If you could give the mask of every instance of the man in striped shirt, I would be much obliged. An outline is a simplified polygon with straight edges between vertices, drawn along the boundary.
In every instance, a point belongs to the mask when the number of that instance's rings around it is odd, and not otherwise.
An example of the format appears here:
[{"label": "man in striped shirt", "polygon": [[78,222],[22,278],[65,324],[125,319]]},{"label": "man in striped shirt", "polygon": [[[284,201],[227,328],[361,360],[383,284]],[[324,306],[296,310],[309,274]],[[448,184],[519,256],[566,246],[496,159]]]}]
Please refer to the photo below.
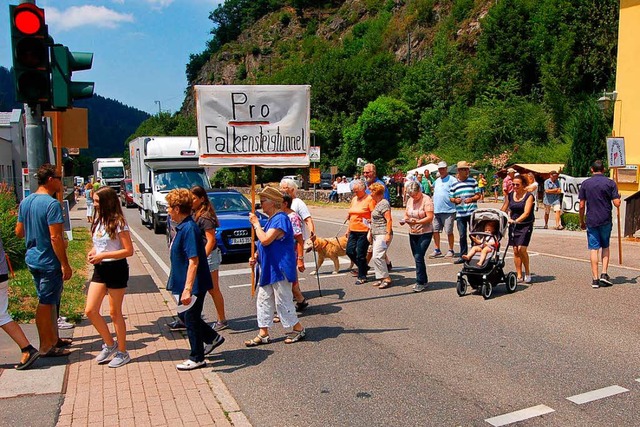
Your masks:
[{"label": "man in striped shirt", "polygon": [[454,183],[450,190],[450,200],[456,207],[456,222],[459,234],[460,250],[460,257],[453,263],[458,264],[464,263],[462,256],[468,252],[467,229],[470,223],[471,214],[477,209],[477,201],[480,197],[480,190],[475,179],[469,176],[470,170],[469,164],[465,161],[461,161],[457,163],[457,176],[458,182]]}]

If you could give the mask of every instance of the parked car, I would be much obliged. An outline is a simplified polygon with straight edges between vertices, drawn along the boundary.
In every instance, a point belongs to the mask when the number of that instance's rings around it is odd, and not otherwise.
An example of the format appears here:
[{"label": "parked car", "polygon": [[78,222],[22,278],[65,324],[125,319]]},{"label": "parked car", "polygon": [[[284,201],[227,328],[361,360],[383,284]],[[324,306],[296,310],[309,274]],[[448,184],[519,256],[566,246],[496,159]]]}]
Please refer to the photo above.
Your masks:
[{"label": "parked car", "polygon": [[302,179],[300,176],[292,175],[287,175],[289,176],[285,176],[281,179],[290,179],[294,181],[299,189],[302,189],[303,185]]},{"label": "parked car", "polygon": [[[223,256],[230,255],[249,255],[251,251],[251,225],[248,219],[249,214],[251,211],[251,205],[248,199],[242,194],[236,190],[226,189],[214,189],[207,192],[209,198],[215,209],[220,224],[216,231],[216,239],[218,247],[220,248]],[[168,221],[167,234],[167,241],[171,241],[173,230],[176,224],[172,221]],[[268,220],[267,216],[260,212],[256,211],[256,215],[260,218],[260,223],[264,226]]]},{"label": "parked car", "polygon": [[127,208],[131,208],[136,206],[133,199],[132,179],[123,179],[120,184],[119,196],[121,201],[122,206],[126,206]]},{"label": "parked car", "polygon": [[333,179],[332,180],[332,175],[329,173],[321,173],[321,181],[319,185],[320,190],[321,189],[332,189]]}]

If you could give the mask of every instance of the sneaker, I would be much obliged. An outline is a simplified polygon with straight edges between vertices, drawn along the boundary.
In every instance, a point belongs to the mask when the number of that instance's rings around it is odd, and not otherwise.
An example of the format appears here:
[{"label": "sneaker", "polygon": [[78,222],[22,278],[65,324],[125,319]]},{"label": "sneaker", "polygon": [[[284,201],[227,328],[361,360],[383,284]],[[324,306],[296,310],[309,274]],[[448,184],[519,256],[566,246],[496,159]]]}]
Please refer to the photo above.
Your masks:
[{"label": "sneaker", "polygon": [[218,336],[212,343],[204,345],[204,355],[207,355],[211,353],[214,349],[221,345],[225,342],[225,338],[220,335],[218,335]]},{"label": "sneaker", "polygon": [[105,344],[102,345],[102,349],[96,358],[96,362],[100,364],[105,362],[109,359],[116,353],[117,349],[117,342],[113,342],[115,343],[111,346],[109,346]]},{"label": "sneaker", "polygon": [[177,369],[181,371],[187,371],[196,369],[201,368],[206,366],[206,361],[196,362],[189,359],[177,365],[176,366]]},{"label": "sneaker", "polygon": [[71,329],[75,327],[75,325],[71,323],[68,322],[66,316],[65,318],[61,317],[59,317],[57,321],[58,329]]},{"label": "sneaker", "polygon": [[443,257],[448,258],[453,258],[454,256],[455,255],[453,250],[448,250],[445,256]]},{"label": "sneaker", "polygon": [[308,301],[306,299],[301,302],[297,303],[296,302],[295,308],[296,306],[296,312],[303,312],[309,305]]},{"label": "sneaker", "polygon": [[217,332],[221,331],[228,328],[228,321],[224,320],[226,321],[217,321],[213,323],[212,328]]},{"label": "sneaker", "polygon": [[524,283],[531,283],[532,280],[531,275],[525,275],[524,279]]},{"label": "sneaker", "polygon": [[416,293],[421,292],[427,289],[427,285],[425,284],[415,284],[413,288],[412,288],[414,293],[415,291]]},{"label": "sneaker", "polygon": [[459,258],[457,259],[452,263],[457,264],[462,264],[466,261],[463,258]]},{"label": "sneaker", "polygon": [[111,368],[117,368],[126,364],[131,361],[131,360],[130,356],[128,352],[123,352],[117,351],[114,358],[112,359],[108,365]]},{"label": "sneaker", "polygon": [[613,283],[612,283],[610,278],[608,274],[606,273],[602,273],[600,276],[599,283],[600,281],[600,286],[605,287],[612,286]]},{"label": "sneaker", "polygon": [[429,254],[429,258],[440,258],[444,256],[440,250],[438,249],[436,249],[430,256]]},{"label": "sneaker", "polygon": [[600,286],[600,281],[597,279],[593,279],[592,282],[592,288],[599,288]]},{"label": "sneaker", "polygon": [[186,326],[180,319],[174,321],[166,324],[172,331],[179,331],[186,330]]}]

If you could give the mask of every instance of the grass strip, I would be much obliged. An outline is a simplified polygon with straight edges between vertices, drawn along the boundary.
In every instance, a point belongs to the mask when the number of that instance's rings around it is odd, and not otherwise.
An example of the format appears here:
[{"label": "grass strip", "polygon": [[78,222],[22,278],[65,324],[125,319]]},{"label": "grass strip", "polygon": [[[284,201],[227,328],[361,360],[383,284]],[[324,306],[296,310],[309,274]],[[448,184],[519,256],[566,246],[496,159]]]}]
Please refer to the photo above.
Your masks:
[{"label": "grass strip", "polygon": [[[68,318],[70,322],[79,322],[83,316],[86,299],[85,287],[87,283],[90,267],[86,259],[86,255],[91,248],[92,242],[89,229],[82,227],[73,228],[73,240],[69,241],[67,252],[73,272],[72,278],[64,283],[64,290],[62,296],[60,315]],[[9,310],[16,322],[25,323],[33,321],[38,303],[37,292],[31,275],[28,268],[24,267],[15,271],[15,279],[10,279],[9,288]]]}]

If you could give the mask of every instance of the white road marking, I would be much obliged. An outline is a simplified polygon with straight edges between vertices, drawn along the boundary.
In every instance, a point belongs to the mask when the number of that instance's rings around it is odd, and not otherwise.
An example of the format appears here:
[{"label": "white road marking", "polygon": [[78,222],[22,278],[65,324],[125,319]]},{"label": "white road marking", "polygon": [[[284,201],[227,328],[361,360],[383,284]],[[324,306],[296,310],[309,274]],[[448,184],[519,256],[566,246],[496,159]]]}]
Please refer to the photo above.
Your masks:
[{"label": "white road marking", "polygon": [[147,251],[151,254],[154,259],[159,265],[168,277],[170,273],[170,268],[163,261],[159,255],[154,251],[140,235],[130,228],[130,232]]},{"label": "white road marking", "polygon": [[488,423],[494,426],[504,426],[513,423],[522,421],[539,416],[554,412],[555,410],[545,405],[538,405],[531,407],[484,420]]},{"label": "white road marking", "polygon": [[582,404],[601,399],[630,391],[627,389],[617,385],[611,386],[576,395],[567,398],[567,400],[579,405]]}]

